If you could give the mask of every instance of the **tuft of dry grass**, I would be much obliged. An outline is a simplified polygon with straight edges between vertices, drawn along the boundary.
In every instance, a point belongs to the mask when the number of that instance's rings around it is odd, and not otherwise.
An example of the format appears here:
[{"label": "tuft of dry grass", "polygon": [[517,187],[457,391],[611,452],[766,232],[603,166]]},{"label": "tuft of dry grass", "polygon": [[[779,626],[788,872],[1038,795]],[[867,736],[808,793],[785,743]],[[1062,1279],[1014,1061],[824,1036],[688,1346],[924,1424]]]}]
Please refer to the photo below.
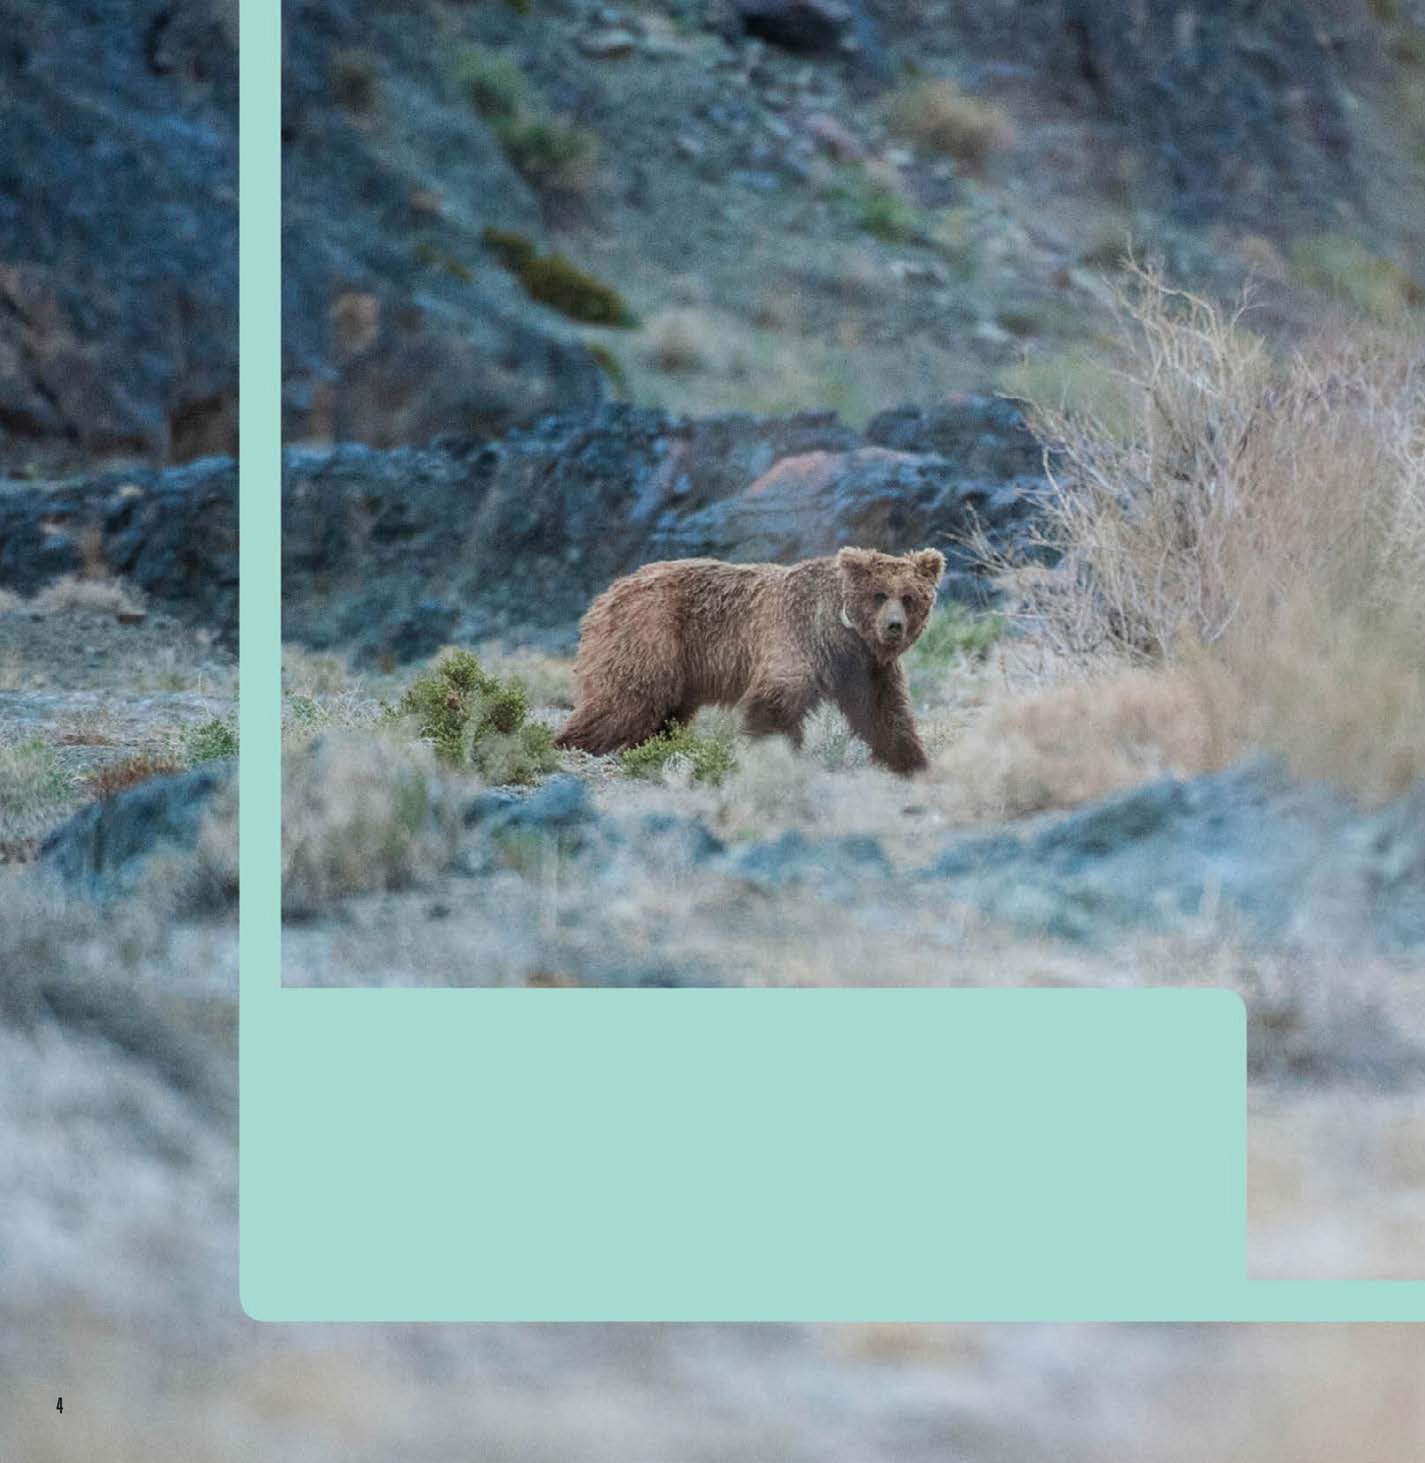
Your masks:
[{"label": "tuft of dry grass", "polygon": [[456,850],[461,826],[456,779],[440,767],[434,750],[429,745],[394,740],[370,731],[355,735],[333,732],[316,740],[288,746],[283,757],[282,892],[284,914],[306,917],[338,898],[357,893],[408,887],[444,868]]},{"label": "tuft of dry grass", "polygon": [[648,360],[660,371],[676,374],[693,374],[708,369],[716,353],[713,325],[702,312],[691,308],[672,308],[661,312],[650,320],[645,331],[645,348]]},{"label": "tuft of dry grass", "polygon": [[41,590],[30,602],[29,607],[32,613],[45,616],[68,612],[99,614],[140,614],[143,609],[142,597],[119,579],[67,575],[55,580]]},{"label": "tuft of dry grass", "polygon": [[1190,776],[1224,767],[1245,746],[1242,738],[1222,716],[1218,697],[1202,677],[1179,670],[1164,672],[1132,669],[1109,675],[1069,681],[1038,692],[992,700],[965,733],[932,758],[931,781],[950,791],[956,820],[1012,819],[1089,802],[1162,775]]},{"label": "tuft of dry grass", "polygon": [[[335,695],[353,688],[353,679],[343,658],[333,653],[311,651],[299,645],[289,643],[283,645],[281,651],[281,679],[283,692],[311,697]],[[354,684],[359,689],[360,681]]]},{"label": "tuft of dry grass", "polygon": [[1246,300],[1233,312],[1167,285],[1157,273],[1130,261],[1119,298],[1125,413],[1112,424],[1094,412],[1038,403],[1030,420],[1051,453],[1045,544],[1060,558],[1057,567],[1012,565],[1004,577],[1025,624],[1069,653],[1188,667],[1214,696],[1228,737],[1274,748],[1301,774],[1330,778],[1370,801],[1386,799],[1425,775],[1425,360],[1416,341],[1365,325],[1278,358],[1246,328]]},{"label": "tuft of dry grass", "polygon": [[10,740],[0,737],[0,838],[18,841],[36,835],[74,800],[74,786],[53,748],[40,739]]},{"label": "tuft of dry grass", "polygon": [[1017,139],[1013,123],[1004,109],[995,103],[964,94],[954,82],[944,78],[919,81],[901,90],[891,101],[890,123],[897,132],[926,148],[947,155],[968,170],[980,170],[994,154],[1010,149]]},{"label": "tuft of dry grass", "polygon": [[480,659],[491,675],[503,680],[514,679],[526,688],[531,706],[569,708],[574,705],[573,658],[544,652],[527,647],[504,648],[486,645],[479,648]]}]

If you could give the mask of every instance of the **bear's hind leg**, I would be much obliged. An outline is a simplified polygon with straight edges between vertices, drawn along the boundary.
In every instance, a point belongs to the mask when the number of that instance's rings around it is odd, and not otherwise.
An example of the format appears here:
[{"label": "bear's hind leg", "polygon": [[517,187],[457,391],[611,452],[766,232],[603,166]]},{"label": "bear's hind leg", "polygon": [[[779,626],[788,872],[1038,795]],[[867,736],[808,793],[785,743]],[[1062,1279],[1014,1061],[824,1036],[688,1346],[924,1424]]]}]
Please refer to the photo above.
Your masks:
[{"label": "bear's hind leg", "polygon": [[555,747],[579,749],[595,755],[603,755],[624,750],[640,743],[657,734],[669,719],[656,704],[651,710],[648,705],[632,708],[594,702],[577,708],[552,740]]},{"label": "bear's hind leg", "polygon": [[764,683],[750,688],[737,705],[743,716],[744,731],[755,738],[779,734],[786,736],[796,750],[801,750],[803,743],[803,724],[816,699],[814,688],[798,684],[768,684]]}]

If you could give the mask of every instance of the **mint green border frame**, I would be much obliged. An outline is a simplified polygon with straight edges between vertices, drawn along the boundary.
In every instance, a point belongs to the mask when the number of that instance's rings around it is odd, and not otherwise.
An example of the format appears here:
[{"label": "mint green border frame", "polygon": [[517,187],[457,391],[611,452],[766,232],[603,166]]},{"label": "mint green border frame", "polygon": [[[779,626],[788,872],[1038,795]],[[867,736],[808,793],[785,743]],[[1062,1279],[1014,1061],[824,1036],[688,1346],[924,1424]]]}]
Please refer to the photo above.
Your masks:
[{"label": "mint green border frame", "polygon": [[[258,1204],[261,1189],[286,1173],[297,1178],[362,1138],[342,1129],[342,1113],[331,1109],[314,1047],[336,1038],[352,1019],[378,1017],[391,1031],[425,1032],[432,1051],[447,1050],[450,1030],[479,1012],[496,1022],[500,1011],[519,1010],[527,1041],[536,1039],[531,1013],[548,1022],[549,1040],[570,1027],[561,1010],[591,1021],[595,1002],[628,1004],[699,999],[695,992],[572,992],[282,991],[280,983],[280,12],[276,0],[241,0],[240,295],[240,570],[242,801],[240,820],[240,1234],[243,1302],[262,1319],[296,1314],[271,1300],[270,1269],[282,1242],[280,1206]],[[920,1315],[923,1320],[1024,1320],[1425,1321],[1425,1282],[1247,1281],[1243,1273],[1223,1274],[1218,1285],[1192,1275],[1191,1289],[1151,1286],[1147,1308],[1121,1293],[1103,1305],[1020,1291],[970,1300],[967,1310]],[[468,1153],[470,1123],[461,1113],[401,1113],[412,1125],[399,1136],[403,1153],[426,1152],[434,1164]],[[313,1147],[309,1123],[290,1124],[302,1132],[305,1152],[276,1152],[286,1125],[280,1105],[305,1102],[322,1098],[331,1119],[327,1152]],[[329,1316],[304,1311],[306,1319],[476,1319],[427,1306],[425,1315],[402,1315],[399,1294],[389,1304],[347,1313],[336,1296],[318,1300]],[[720,992],[739,1003],[739,1019],[754,1024],[780,1000],[815,1001],[822,992]],[[1064,993],[1013,992],[1022,1010],[1038,1005],[1037,1028],[1059,1020]],[[813,1302],[794,1315],[736,1313],[738,1319],[902,1319],[904,1315],[822,1314]],[[903,1121],[921,1122],[925,1143],[944,1142],[945,1114],[910,1114]],[[1173,999],[1221,1002],[1220,992],[1164,993]],[[575,1300],[546,1314],[590,1320]],[[1100,1177],[1114,1173],[1114,1153],[1099,1151],[1095,1168]],[[628,1152],[619,1168],[624,1177],[638,1170],[640,1154]],[[934,992],[940,1002],[1002,993]],[[794,1088],[799,1074],[789,1051],[785,1080]],[[923,1000],[902,1003],[921,1020],[927,1008]],[[363,1262],[390,1265],[395,1255],[367,1255]],[[841,992],[834,995],[887,995],[895,1002],[897,992]],[[519,1122],[516,1109],[502,1119]]]}]

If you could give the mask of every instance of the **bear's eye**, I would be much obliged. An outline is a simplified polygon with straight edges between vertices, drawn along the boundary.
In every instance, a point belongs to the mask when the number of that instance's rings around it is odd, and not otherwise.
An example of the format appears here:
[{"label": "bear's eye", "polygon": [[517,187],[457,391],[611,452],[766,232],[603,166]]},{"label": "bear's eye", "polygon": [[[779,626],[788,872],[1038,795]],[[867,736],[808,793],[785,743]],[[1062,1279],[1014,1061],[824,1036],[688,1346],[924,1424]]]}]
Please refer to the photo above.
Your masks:
[{"label": "bear's eye", "polygon": [[876,592],[874,596],[874,601],[877,605],[881,605],[886,602],[888,597],[885,592]]}]

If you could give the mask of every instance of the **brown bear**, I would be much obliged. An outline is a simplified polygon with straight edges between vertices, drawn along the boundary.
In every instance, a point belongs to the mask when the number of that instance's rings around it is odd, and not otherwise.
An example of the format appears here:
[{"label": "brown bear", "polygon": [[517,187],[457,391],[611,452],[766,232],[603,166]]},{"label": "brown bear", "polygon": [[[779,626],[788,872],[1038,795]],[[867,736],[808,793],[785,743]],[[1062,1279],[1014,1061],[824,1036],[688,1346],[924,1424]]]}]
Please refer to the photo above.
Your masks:
[{"label": "brown bear", "polygon": [[902,556],[845,547],[835,555],[787,565],[736,565],[705,558],[652,563],[617,581],[596,598],[583,618],[575,668],[575,710],[555,739],[556,746],[603,754],[634,746],[707,705],[737,706],[751,735],[783,734],[800,748],[804,718],[824,699],[835,704],[878,762],[903,775],[923,769],[928,760],[916,731],[899,657],[915,642],[927,622],[944,565],[943,554],[931,548]]}]

